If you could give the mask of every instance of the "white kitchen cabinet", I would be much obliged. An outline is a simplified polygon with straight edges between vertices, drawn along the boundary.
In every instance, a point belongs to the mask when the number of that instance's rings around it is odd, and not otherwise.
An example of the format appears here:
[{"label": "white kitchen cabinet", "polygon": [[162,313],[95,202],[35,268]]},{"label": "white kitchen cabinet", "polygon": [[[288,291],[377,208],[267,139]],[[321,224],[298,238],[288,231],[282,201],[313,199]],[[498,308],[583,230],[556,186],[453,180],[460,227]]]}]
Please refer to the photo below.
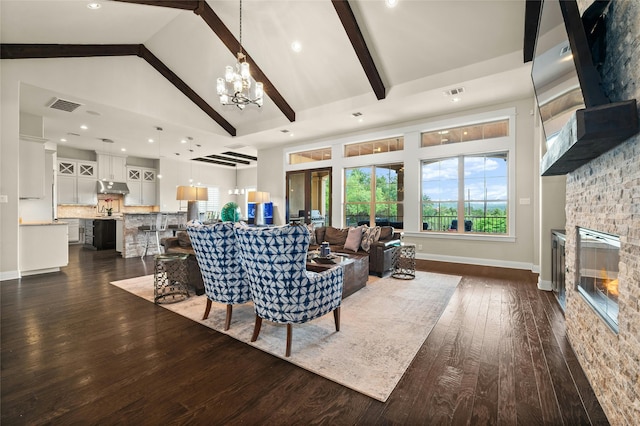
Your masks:
[{"label": "white kitchen cabinet", "polygon": [[97,162],[59,158],[57,165],[57,204],[64,204],[97,205],[97,200],[96,178],[97,176]]},{"label": "white kitchen cabinet", "polygon": [[49,272],[59,271],[60,267],[68,265],[68,225],[62,221],[54,224],[26,224],[20,225],[19,269],[22,276],[30,275]]},{"label": "white kitchen cabinet", "polygon": [[124,204],[128,206],[142,205],[149,206],[157,205],[157,188],[156,175],[157,171],[155,169],[133,166],[127,166],[127,185],[130,192],[125,197]]},{"label": "white kitchen cabinet", "polygon": [[76,204],[77,194],[77,178],[74,176],[70,176],[58,175],[57,180],[57,204]]},{"label": "white kitchen cabinet", "polygon": [[96,181],[95,179],[89,179],[77,177],[77,204],[86,205],[97,205],[98,200],[97,196]]},{"label": "white kitchen cabinet", "polygon": [[45,163],[45,150],[43,142],[20,140],[19,151],[19,197],[22,199],[40,199],[45,197],[45,174],[46,170]]},{"label": "white kitchen cabinet", "polygon": [[101,180],[108,180],[116,182],[126,182],[126,157],[113,155],[101,154],[98,153],[97,157],[98,169],[98,178]]},{"label": "white kitchen cabinet", "polygon": [[80,219],[76,218],[67,218],[62,221],[69,223],[68,224],[68,241],[70,244],[79,242],[80,238]]}]

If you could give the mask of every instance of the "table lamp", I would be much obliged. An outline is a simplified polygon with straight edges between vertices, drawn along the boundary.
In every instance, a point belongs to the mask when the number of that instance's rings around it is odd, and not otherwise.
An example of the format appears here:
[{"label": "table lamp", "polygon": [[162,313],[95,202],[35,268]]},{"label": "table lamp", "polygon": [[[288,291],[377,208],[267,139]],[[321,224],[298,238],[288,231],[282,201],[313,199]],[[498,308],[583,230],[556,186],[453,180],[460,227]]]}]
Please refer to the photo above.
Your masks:
[{"label": "table lamp", "polygon": [[264,203],[270,202],[270,195],[268,192],[258,191],[250,191],[248,194],[248,202],[255,203],[256,207],[255,218],[255,225],[265,225],[265,212]]},{"label": "table lamp", "polygon": [[208,192],[206,187],[184,186],[177,186],[177,192],[176,199],[182,201],[188,201],[187,208],[187,222],[194,220],[199,220],[198,201],[208,201]]}]

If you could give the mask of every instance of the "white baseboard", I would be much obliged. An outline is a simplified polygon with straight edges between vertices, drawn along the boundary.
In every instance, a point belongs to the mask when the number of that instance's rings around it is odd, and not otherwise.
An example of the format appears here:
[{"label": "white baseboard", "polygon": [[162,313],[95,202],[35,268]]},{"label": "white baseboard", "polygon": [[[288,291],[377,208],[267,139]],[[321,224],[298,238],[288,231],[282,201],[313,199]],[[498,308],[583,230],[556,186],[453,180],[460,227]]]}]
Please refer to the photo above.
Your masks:
[{"label": "white baseboard", "polygon": [[456,256],[436,255],[420,253],[416,253],[416,259],[456,263],[471,264],[473,265],[498,267],[534,271],[534,266],[532,263],[508,261],[502,260],[477,258],[461,257]]},{"label": "white baseboard", "polygon": [[551,281],[547,280],[543,280],[539,277],[538,281],[538,285],[537,285],[539,290],[548,291],[552,291],[552,285]]},{"label": "white baseboard", "polygon": [[3,272],[0,272],[0,281],[10,280],[15,279],[19,279],[20,275],[18,271],[7,271]]},{"label": "white baseboard", "polygon": [[52,267],[54,268],[49,268],[34,270],[26,271],[22,271],[21,275],[24,277],[25,276],[35,275],[54,272],[59,272],[61,268],[57,267]]}]

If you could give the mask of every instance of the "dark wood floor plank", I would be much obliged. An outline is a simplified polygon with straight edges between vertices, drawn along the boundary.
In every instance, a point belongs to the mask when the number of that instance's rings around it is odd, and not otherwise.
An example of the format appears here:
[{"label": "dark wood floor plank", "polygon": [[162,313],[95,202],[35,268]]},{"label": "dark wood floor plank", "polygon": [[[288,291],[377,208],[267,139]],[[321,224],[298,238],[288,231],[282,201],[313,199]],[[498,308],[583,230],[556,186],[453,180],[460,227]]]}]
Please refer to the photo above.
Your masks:
[{"label": "dark wood floor plank", "polygon": [[536,323],[533,316],[532,305],[540,302],[534,295],[532,299],[531,296],[523,298],[524,314],[524,325],[526,329],[528,343],[531,353],[533,371],[533,375],[535,379],[537,396],[541,407],[542,420],[547,424],[562,424],[561,407],[558,406],[558,402],[545,358],[541,340],[538,331]]},{"label": "dark wood floor plank", "polygon": [[526,271],[418,260],[418,269],[463,276],[449,304],[386,403],[379,402],[143,300],[108,283],[114,281],[153,273],[153,258],[120,259],[114,251],[91,251],[72,245],[69,265],[62,272],[5,281],[0,284],[0,352],[2,383],[0,390],[2,424],[254,424],[511,424],[543,421],[548,424],[606,424],[606,419],[567,341],[563,315],[552,296],[535,288],[536,276]]},{"label": "dark wood floor plank", "polygon": [[499,362],[498,393],[498,424],[517,424],[515,381],[515,360],[513,330],[519,325],[514,322],[512,317],[515,301],[512,294],[505,287],[502,301],[501,312],[501,324],[500,328],[501,332],[498,358]]},{"label": "dark wood floor plank", "polygon": [[498,388],[499,366],[498,359],[501,333],[500,330],[502,299],[503,290],[501,286],[494,283],[490,286],[490,294],[484,333],[480,356],[480,361],[478,373],[478,380],[475,393],[471,420],[471,424],[497,424],[498,402]]}]

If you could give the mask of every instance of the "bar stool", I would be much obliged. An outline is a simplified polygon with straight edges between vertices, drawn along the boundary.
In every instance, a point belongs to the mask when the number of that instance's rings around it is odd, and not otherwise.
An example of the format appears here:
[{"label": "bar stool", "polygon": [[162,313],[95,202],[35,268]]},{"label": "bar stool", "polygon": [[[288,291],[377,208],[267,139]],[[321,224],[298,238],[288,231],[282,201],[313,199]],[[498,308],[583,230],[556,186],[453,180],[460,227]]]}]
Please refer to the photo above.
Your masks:
[{"label": "bar stool", "polygon": [[145,249],[143,254],[140,258],[144,258],[147,254],[149,248],[150,240],[150,234],[153,233],[155,234],[157,252],[160,253],[161,251],[160,238],[159,233],[167,230],[168,214],[157,214],[155,220],[155,224],[139,226],[138,230],[145,233]]}]

